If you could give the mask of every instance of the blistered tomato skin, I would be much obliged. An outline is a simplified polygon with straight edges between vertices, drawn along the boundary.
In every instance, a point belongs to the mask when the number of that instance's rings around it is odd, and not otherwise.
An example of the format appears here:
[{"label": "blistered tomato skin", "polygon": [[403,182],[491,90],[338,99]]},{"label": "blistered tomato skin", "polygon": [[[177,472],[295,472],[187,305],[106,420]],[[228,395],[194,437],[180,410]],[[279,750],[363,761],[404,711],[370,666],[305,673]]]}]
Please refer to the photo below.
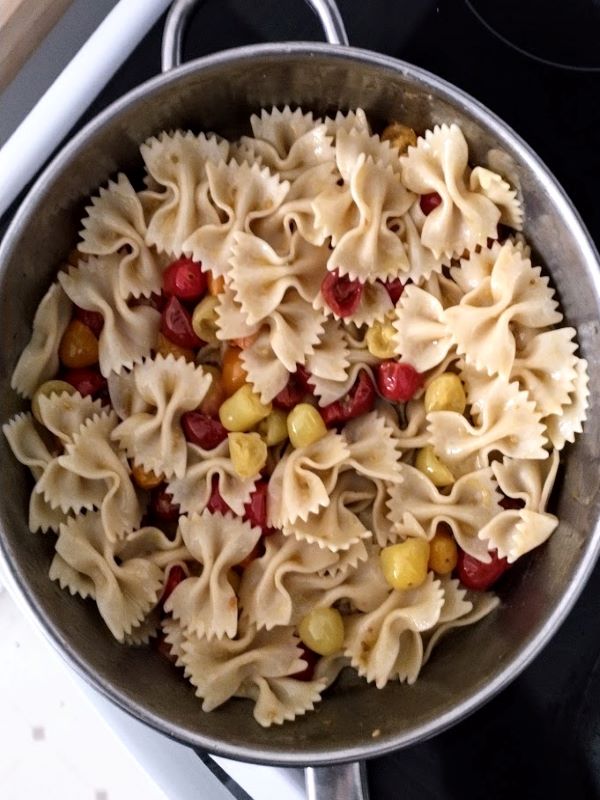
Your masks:
[{"label": "blistered tomato skin", "polygon": [[342,399],[319,409],[322,417],[327,427],[331,427],[344,423],[373,409],[376,398],[376,392],[372,381],[367,372],[362,370],[350,392]]},{"label": "blistered tomato skin", "polygon": [[188,311],[184,308],[176,297],[172,296],[167,302],[161,314],[161,325],[160,329],[162,334],[171,341],[183,348],[196,349],[202,346],[203,342],[195,334],[192,326],[191,317]]},{"label": "blistered tomato skin", "polygon": [[70,384],[83,396],[91,396],[96,397],[107,385],[106,380],[97,369],[89,368],[81,368],[79,369],[73,369],[65,371],[63,375],[63,379]]},{"label": "blistered tomato skin", "polygon": [[165,603],[174,590],[187,576],[182,566],[176,564],[170,569],[167,580],[160,599],[161,606]]},{"label": "blistered tomato skin", "polygon": [[424,381],[423,376],[411,365],[390,360],[381,363],[376,368],[377,383],[380,394],[385,398],[394,402],[408,402],[422,386]]},{"label": "blistered tomato skin", "polygon": [[80,321],[89,328],[98,339],[103,329],[104,323],[103,315],[99,312],[91,311],[75,306],[75,319]]},{"label": "blistered tomato skin", "polygon": [[183,414],[181,418],[181,423],[184,434],[187,441],[196,445],[205,450],[212,450],[227,438],[227,432],[219,420],[209,416],[199,411],[191,411]]},{"label": "blistered tomato skin", "polygon": [[163,274],[163,289],[166,294],[184,301],[195,301],[205,294],[207,287],[207,276],[202,271],[200,264],[187,258],[180,258],[167,267]]},{"label": "blistered tomato skin", "polygon": [[437,192],[433,192],[433,193],[422,195],[420,199],[420,207],[423,213],[427,216],[436,208],[442,203],[442,198]]},{"label": "blistered tomato skin", "polygon": [[151,492],[150,503],[150,510],[154,516],[163,521],[177,521],[180,514],[180,509],[178,504],[173,503],[172,495],[167,492],[165,487],[159,487]]},{"label": "blistered tomato skin", "polygon": [[383,284],[386,289],[391,300],[395,307],[404,290],[404,285],[399,278],[391,279],[391,278],[386,280]]},{"label": "blistered tomato skin", "polygon": [[358,280],[353,280],[346,276],[340,276],[338,270],[334,270],[327,275],[323,281],[321,287],[321,291],[326,304],[340,317],[347,317],[354,313],[358,308],[362,299],[363,289],[363,284]]},{"label": "blistered tomato skin", "polygon": [[509,565],[506,558],[499,558],[496,551],[490,551],[491,561],[488,563],[482,562],[476,559],[472,556],[459,549],[458,555],[457,572],[460,581],[466,588],[478,591],[484,591],[492,587],[496,582],[504,573],[508,569]]}]

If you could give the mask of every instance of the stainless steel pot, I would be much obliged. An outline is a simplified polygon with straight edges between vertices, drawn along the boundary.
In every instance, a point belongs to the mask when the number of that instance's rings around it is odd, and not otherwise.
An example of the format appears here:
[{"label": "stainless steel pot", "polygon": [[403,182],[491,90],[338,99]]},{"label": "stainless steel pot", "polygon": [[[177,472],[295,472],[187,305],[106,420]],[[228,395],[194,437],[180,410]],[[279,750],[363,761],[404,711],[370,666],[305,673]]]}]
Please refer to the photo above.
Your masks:
[{"label": "stainless steel pot", "polygon": [[497,117],[458,89],[416,67],[376,53],[347,47],[343,25],[332,1],[310,0],[324,24],[330,44],[291,43],[245,47],[210,56],[176,69],[183,20],[196,2],[177,0],[166,27],[162,57],[167,72],[130,93],[91,121],[59,154],[30,191],[14,219],[0,249],[0,311],[3,324],[3,345],[0,355],[2,415],[4,420],[22,407],[8,385],[16,359],[29,338],[34,309],[76,238],[85,199],[118,170],[134,171],[140,168],[139,143],[161,130],[182,127],[217,131],[227,137],[239,135],[250,114],[263,106],[297,103],[320,114],[334,109],[362,106],[376,122],[399,118],[421,131],[437,122],[458,122],[469,141],[473,162],[493,165],[521,187],[528,237],[556,284],[567,320],[578,328],[582,353],[590,362],[592,407],[585,434],[566,452],[556,509],[562,523],[550,541],[507,576],[500,609],[480,623],[447,637],[414,687],[393,684],[380,691],[346,675],[314,712],[278,729],[261,729],[252,719],[247,703],[235,700],[211,714],[203,713],[190,685],[179,678],[163,660],[146,650],[122,647],[112,639],[92,605],[64,595],[46,576],[53,546],[50,537],[29,535],[26,522],[30,483],[1,438],[0,512],[2,553],[15,582],[55,647],[92,685],[134,716],[182,742],[228,757],[262,763],[309,766],[308,795],[350,800],[361,796],[361,769],[351,763],[394,750],[438,733],[477,708],[519,674],[550,638],[573,604],[593,566],[600,544],[600,502],[596,472],[600,442],[600,419],[593,410],[600,387],[599,341],[600,285],[597,254],[581,220],[560,186],[531,149]]}]

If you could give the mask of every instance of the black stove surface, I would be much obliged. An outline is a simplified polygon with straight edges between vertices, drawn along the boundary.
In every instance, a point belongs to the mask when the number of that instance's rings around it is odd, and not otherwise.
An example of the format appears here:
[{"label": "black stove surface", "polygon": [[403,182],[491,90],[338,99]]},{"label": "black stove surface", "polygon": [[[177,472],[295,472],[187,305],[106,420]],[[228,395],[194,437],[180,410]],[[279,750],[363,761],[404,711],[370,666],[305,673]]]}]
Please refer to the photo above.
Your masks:
[{"label": "black stove surface", "polygon": [[[600,174],[600,3],[596,0],[449,0],[436,3],[425,0],[337,0],[353,45],[392,55],[428,69],[467,91],[509,123],[538,153],[570,194],[596,242],[600,244],[600,204],[597,197]],[[368,763],[372,800],[473,800],[581,798],[600,797],[600,570],[598,566],[570,616],[549,645],[512,685],[471,717],[436,738]],[[243,44],[283,40],[323,40],[317,20],[299,0],[222,0],[205,4],[192,23],[185,48],[188,58]],[[161,22],[153,29],[91,107],[77,128],[118,97],[160,71]]]}]

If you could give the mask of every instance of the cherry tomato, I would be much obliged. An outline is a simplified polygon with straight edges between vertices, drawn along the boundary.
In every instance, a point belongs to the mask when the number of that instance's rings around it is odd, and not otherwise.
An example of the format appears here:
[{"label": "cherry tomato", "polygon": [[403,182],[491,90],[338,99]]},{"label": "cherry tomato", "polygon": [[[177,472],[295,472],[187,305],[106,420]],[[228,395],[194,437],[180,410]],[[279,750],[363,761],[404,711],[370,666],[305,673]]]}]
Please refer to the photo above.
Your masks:
[{"label": "cherry tomato", "polygon": [[384,398],[396,402],[408,402],[423,384],[423,375],[416,370],[413,366],[407,363],[400,363],[393,360],[389,360],[380,363],[376,368],[377,383],[379,391]]},{"label": "cherry tomato", "polygon": [[71,369],[64,372],[63,376],[64,380],[71,384],[82,396],[86,396],[90,395],[95,397],[102,393],[107,387],[106,379],[101,375],[98,369],[88,368],[81,368],[77,369]]},{"label": "cherry tomato", "polygon": [[204,450],[212,450],[227,438],[227,431],[218,419],[215,419],[199,411],[191,411],[183,414],[181,418],[181,422],[185,437],[187,441],[199,446]]},{"label": "cherry tomato", "polygon": [[160,604],[164,606],[165,603],[174,590],[187,576],[184,570],[180,565],[176,564],[169,571],[167,580],[160,599]]},{"label": "cherry tomato", "polygon": [[165,486],[155,488],[151,493],[150,498],[150,510],[154,516],[163,521],[174,521],[178,520],[180,513],[180,509],[178,504],[173,503],[172,495],[168,493]]},{"label": "cherry tomato", "polygon": [[205,294],[207,287],[207,275],[202,272],[201,264],[190,259],[183,257],[168,265],[163,274],[163,289],[166,294],[184,301],[195,301]]},{"label": "cherry tomato", "polygon": [[283,410],[288,411],[301,402],[306,392],[302,384],[294,374],[289,377],[288,382],[284,388],[274,397],[272,402],[275,407]]},{"label": "cherry tomato", "polygon": [[68,325],[61,339],[58,352],[60,360],[66,368],[82,368],[94,365],[98,360],[98,340],[90,328],[80,320],[74,319]]},{"label": "cherry tomato", "polygon": [[315,387],[309,383],[312,376],[304,365],[297,364],[296,368],[296,372],[294,373],[294,377],[299,384],[301,385],[305,392],[305,393],[314,395]]},{"label": "cherry tomato", "polygon": [[324,407],[319,410],[323,419],[328,427],[344,423],[356,417],[371,411],[375,403],[376,395],[375,388],[371,379],[365,370],[361,370],[355,384],[345,397]]},{"label": "cherry tomato", "polygon": [[167,302],[162,312],[161,319],[161,333],[180,347],[194,349],[201,347],[203,343],[196,335],[193,330],[190,313],[185,309],[176,297],[172,296]]},{"label": "cherry tomato", "polygon": [[499,558],[496,551],[490,551],[491,560],[488,564],[477,560],[472,556],[459,549],[458,557],[457,572],[459,579],[466,588],[478,591],[484,591],[490,588],[510,566],[505,558]]},{"label": "cherry tomato", "polygon": [[249,502],[244,506],[245,510],[244,519],[253,526],[261,528],[263,535],[269,535],[274,531],[268,526],[267,521],[268,481],[264,480],[259,480],[256,484],[255,488],[250,497]]},{"label": "cherry tomato", "polygon": [[311,681],[314,676],[315,667],[319,660],[320,656],[316,653],[308,648],[304,643],[300,642],[299,647],[303,650],[300,658],[306,662],[306,667],[302,670],[289,676],[290,677],[302,681]]},{"label": "cherry tomato", "polygon": [[338,316],[343,317],[349,316],[356,311],[361,301],[363,290],[363,284],[358,280],[352,280],[347,275],[343,276],[339,276],[339,269],[328,273],[321,285],[321,291],[324,299],[327,304]]},{"label": "cherry tomato", "polygon": [[219,481],[218,476],[214,475],[212,479],[212,489],[210,497],[206,507],[210,513],[218,513],[225,514],[232,510],[222,497],[219,491]]},{"label": "cherry tomato", "polygon": [[420,207],[423,213],[427,216],[436,208],[442,203],[442,198],[437,192],[433,192],[433,193],[422,195],[420,199]]},{"label": "cherry tomato", "polygon": [[221,376],[222,386],[226,396],[228,397],[232,395],[246,383],[247,374],[244,369],[241,359],[241,349],[233,347],[227,347],[222,358],[222,368]]},{"label": "cherry tomato", "polygon": [[404,285],[399,278],[392,279],[390,278],[384,282],[380,281],[386,289],[388,293],[393,304],[396,305],[404,290]]},{"label": "cherry tomato", "polygon": [[103,316],[100,312],[92,311],[75,306],[75,318],[80,321],[90,329],[94,335],[98,338],[102,331],[104,324],[104,320]]},{"label": "cherry tomato", "polygon": [[208,390],[199,407],[200,412],[211,417],[218,418],[218,414],[220,406],[226,398],[225,392],[223,388],[221,373],[217,367],[210,365],[203,365],[203,370],[212,376],[212,380]]}]

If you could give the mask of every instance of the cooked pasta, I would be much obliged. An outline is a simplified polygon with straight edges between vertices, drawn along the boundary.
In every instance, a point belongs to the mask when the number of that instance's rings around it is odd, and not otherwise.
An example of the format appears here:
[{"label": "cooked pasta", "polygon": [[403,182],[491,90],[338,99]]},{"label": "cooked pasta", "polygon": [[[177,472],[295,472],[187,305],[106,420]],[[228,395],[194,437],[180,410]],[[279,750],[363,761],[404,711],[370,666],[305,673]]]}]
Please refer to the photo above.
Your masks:
[{"label": "cooked pasta", "polygon": [[577,330],[563,325],[554,290],[526,244],[527,214],[517,190],[489,165],[470,165],[468,143],[459,126],[442,124],[421,133],[404,127],[406,142],[373,131],[362,108],[324,118],[288,107],[261,110],[238,141],[191,131],[159,132],[140,146],[146,176],[139,188],[122,172],[99,188],[86,208],[76,255],[58,275],[36,309],[31,338],[13,370],[12,387],[32,405],[5,422],[3,430],[13,454],[33,475],[27,526],[55,539],[48,577],[77,598],[95,603],[109,630],[124,646],[155,646],[192,684],[205,712],[215,710],[234,696],[252,701],[256,721],[267,728],[311,711],[345,668],[381,688],[393,680],[412,684],[451,629],[474,624],[499,606],[492,585],[511,564],[545,542],[559,526],[550,500],[563,448],[582,431],[589,400],[587,361],[578,353]]}]

